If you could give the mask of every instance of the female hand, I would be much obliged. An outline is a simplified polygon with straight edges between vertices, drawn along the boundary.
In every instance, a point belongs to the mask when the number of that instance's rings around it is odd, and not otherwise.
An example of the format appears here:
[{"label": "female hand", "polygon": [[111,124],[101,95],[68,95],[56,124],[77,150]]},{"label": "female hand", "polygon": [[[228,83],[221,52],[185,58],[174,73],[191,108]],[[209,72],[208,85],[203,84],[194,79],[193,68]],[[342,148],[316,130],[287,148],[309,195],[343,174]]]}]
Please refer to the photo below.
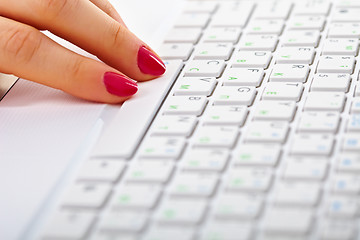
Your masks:
[{"label": "female hand", "polygon": [[[78,97],[93,101],[111,103],[118,103],[125,100],[137,92],[137,83],[129,78],[141,81],[152,79],[163,74],[165,70],[165,65],[151,49],[127,29],[117,12],[107,0],[0,0],[0,72],[11,74],[55,88],[59,89]],[[85,50],[97,56],[103,63],[77,54],[61,46],[38,30],[47,30],[75,44]]]}]

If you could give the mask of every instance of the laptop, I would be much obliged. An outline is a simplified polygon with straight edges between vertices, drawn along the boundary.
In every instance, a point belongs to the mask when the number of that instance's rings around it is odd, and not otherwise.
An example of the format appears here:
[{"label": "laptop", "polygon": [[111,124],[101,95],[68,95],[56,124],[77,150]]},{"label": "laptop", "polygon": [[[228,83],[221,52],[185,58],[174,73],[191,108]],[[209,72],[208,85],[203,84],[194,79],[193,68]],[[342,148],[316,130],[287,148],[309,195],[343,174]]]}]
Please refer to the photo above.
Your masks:
[{"label": "laptop", "polygon": [[[141,0],[130,3],[113,1],[125,19],[130,19],[129,27],[153,46],[164,60],[168,70],[163,76],[153,81],[141,83],[139,93],[120,106],[89,103],[72,97],[60,92],[20,80],[8,91],[17,78],[1,75],[1,95],[7,94],[0,103],[0,143],[1,175],[0,239],[8,239],[175,240],[353,240],[360,239],[359,211],[360,191],[360,91],[359,72],[360,2],[353,0],[232,0],[154,1],[150,3],[142,1],[145,10],[151,7],[155,11],[147,14],[148,23],[138,22],[135,17]],[[157,30],[143,25],[160,26]]]}]

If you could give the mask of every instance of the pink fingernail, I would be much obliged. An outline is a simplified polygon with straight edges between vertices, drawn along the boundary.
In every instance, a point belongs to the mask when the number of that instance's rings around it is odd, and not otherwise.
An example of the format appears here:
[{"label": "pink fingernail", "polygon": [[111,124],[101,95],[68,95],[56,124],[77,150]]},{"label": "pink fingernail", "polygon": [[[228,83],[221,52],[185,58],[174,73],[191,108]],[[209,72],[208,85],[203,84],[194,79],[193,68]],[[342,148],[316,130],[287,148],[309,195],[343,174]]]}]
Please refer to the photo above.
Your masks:
[{"label": "pink fingernail", "polygon": [[142,73],[153,75],[155,76],[159,76],[165,73],[166,68],[164,63],[152,52],[144,46],[141,46],[138,52],[138,66]]},{"label": "pink fingernail", "polygon": [[136,82],[123,75],[117,73],[111,72],[106,72],[103,77],[103,81],[106,88],[109,93],[122,97],[126,97],[134,95],[138,90],[138,86],[137,86]]}]

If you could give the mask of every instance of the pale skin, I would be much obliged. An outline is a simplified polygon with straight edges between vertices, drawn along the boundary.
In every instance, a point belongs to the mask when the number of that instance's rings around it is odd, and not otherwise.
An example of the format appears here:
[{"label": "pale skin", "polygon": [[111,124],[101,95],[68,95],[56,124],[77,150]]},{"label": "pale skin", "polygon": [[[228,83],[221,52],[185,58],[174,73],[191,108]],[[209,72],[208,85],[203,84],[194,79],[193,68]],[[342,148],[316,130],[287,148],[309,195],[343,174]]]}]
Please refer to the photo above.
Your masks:
[{"label": "pale skin", "polygon": [[[123,21],[112,5],[106,0],[0,0],[0,72],[10,74],[58,89],[80,98],[96,102],[115,103],[121,103],[131,96],[120,97],[108,92],[104,86],[102,79],[105,72],[112,72],[122,74],[137,81],[145,81],[157,77],[141,72],[137,64],[137,56],[139,48],[147,45],[128,30]],[[79,55],[61,46],[39,31],[48,30],[56,35],[69,41],[83,49],[97,56],[102,62]]]}]

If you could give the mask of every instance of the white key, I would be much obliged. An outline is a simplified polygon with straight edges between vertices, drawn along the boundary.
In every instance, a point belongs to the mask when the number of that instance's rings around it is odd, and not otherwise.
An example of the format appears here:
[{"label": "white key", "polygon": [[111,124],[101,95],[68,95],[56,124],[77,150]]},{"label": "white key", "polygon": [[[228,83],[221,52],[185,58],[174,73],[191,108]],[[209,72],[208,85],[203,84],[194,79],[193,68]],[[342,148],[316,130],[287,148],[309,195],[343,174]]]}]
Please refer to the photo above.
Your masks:
[{"label": "white key", "polygon": [[343,172],[355,173],[359,173],[360,171],[360,154],[356,154],[346,153],[345,154],[341,154],[337,159],[336,167],[338,171]]},{"label": "white key", "polygon": [[181,95],[200,95],[209,96],[213,91],[215,87],[216,83],[216,82],[215,78],[206,77],[200,78],[202,77],[186,77],[178,79],[173,89],[174,89],[174,95],[178,96]]},{"label": "white key", "polygon": [[195,48],[194,55],[194,59],[197,60],[216,60],[220,59],[221,60],[225,60],[229,59],[233,49],[233,44],[231,43],[203,43],[199,45]]},{"label": "white key", "polygon": [[189,63],[185,66],[185,70],[184,75],[187,77],[219,77],[223,71],[225,67],[225,62],[222,60],[194,60]]},{"label": "white key", "polygon": [[360,114],[351,114],[347,124],[346,129],[349,132],[360,132]]},{"label": "white key", "polygon": [[150,182],[161,183],[166,183],[169,179],[173,171],[174,167],[173,163],[168,161],[150,160],[144,161],[139,161],[132,165],[127,173],[126,180],[128,182],[146,183]]},{"label": "white key", "polygon": [[284,21],[282,20],[254,20],[248,25],[248,29],[247,33],[250,34],[274,34],[279,35],[282,33],[284,26]]},{"label": "white key", "polygon": [[308,209],[272,209],[265,215],[264,224],[264,232],[271,234],[290,234],[290,236],[303,235],[307,234],[310,230],[312,226],[313,222],[313,215],[312,210]]},{"label": "white key", "polygon": [[241,34],[241,28],[237,27],[210,27],[204,34],[203,38],[204,42],[224,42],[237,43]]},{"label": "white key", "polygon": [[336,4],[336,8],[358,8],[360,7],[360,3],[356,1],[350,0],[338,0]]},{"label": "white key", "polygon": [[180,28],[185,27],[183,28],[192,27],[196,27],[203,28],[208,24],[210,16],[208,13],[184,13],[180,15],[174,25],[175,27]]},{"label": "white key", "polygon": [[217,12],[213,15],[210,25],[216,27],[243,27],[245,26],[254,7],[254,3],[250,2],[229,2],[228,4],[222,3],[220,7]]},{"label": "white key", "polygon": [[243,36],[238,45],[240,50],[251,51],[274,51],[277,45],[278,41],[278,36],[269,34],[265,35],[261,34],[262,35],[247,35]]},{"label": "white key", "polygon": [[356,175],[340,174],[338,174],[333,177],[331,187],[332,185],[332,190],[334,193],[347,195],[348,194],[353,195],[357,194],[356,195],[360,193],[360,176]]},{"label": "white key", "polygon": [[256,87],[260,86],[264,76],[264,70],[260,68],[228,68],[224,73],[219,81],[221,85],[228,86],[256,86]]},{"label": "white key", "polygon": [[360,97],[360,84],[356,85],[354,96],[356,97]]},{"label": "white key", "polygon": [[359,31],[360,24],[358,23],[335,23],[331,25],[328,32],[328,37],[331,38],[360,38],[360,29]]},{"label": "white key", "polygon": [[155,137],[150,137],[147,139],[145,141],[142,145],[139,151],[139,156],[140,158],[149,159],[178,159],[179,157],[182,153],[185,146],[185,139],[181,138],[171,137],[160,137],[153,136]]},{"label": "white key", "polygon": [[354,71],[355,60],[353,56],[330,56],[326,55],[322,56],[321,55],[317,68],[317,72],[320,73],[346,73],[350,74]]},{"label": "white key", "polygon": [[304,107],[304,111],[333,111],[342,112],[343,110],[346,98],[345,99],[345,94],[341,92],[310,92],[307,99],[306,100]]},{"label": "white key", "polygon": [[353,198],[338,196],[332,196],[327,200],[326,207],[326,214],[331,218],[336,218],[334,219],[343,218],[354,218],[357,216],[359,209],[358,203],[356,199],[357,198]]},{"label": "white key", "polygon": [[186,154],[183,159],[181,163],[181,168],[185,170],[194,171],[214,171],[219,172],[223,171],[227,163],[229,158],[229,154],[227,150],[219,149],[201,149],[197,148],[195,149],[190,149]]},{"label": "white key", "polygon": [[274,67],[270,76],[270,81],[283,82],[306,82],[310,69],[309,70],[309,65],[303,64],[275,64]]},{"label": "white key", "polygon": [[321,232],[321,240],[351,240],[355,238],[356,232],[356,228],[355,224],[357,224],[352,220],[348,221],[344,221],[344,219],[334,220],[335,219],[330,220],[322,219]]},{"label": "white key", "polygon": [[205,213],[207,206],[206,201],[202,199],[193,199],[189,200],[179,199],[169,199],[163,203],[155,214],[155,218],[158,222],[162,223],[166,223],[171,224],[169,223],[178,224],[195,225],[201,222]]},{"label": "white key", "polygon": [[267,191],[270,187],[273,178],[273,174],[272,170],[268,168],[255,167],[253,168],[240,168],[232,169],[228,174],[227,178],[225,182],[225,188],[230,191],[244,191],[259,192],[263,192]]},{"label": "white key", "polygon": [[175,178],[168,189],[168,193],[173,196],[192,197],[210,197],[215,193],[218,182],[218,176],[213,173],[179,173]]},{"label": "white key", "polygon": [[261,211],[263,206],[263,199],[260,195],[246,194],[241,194],[227,193],[225,192],[218,198],[214,208],[214,214],[216,218],[233,219],[253,219],[257,217]]},{"label": "white key", "polygon": [[359,42],[358,39],[346,39],[332,38],[330,39],[326,39],[322,50],[322,54],[325,55],[350,55],[354,56],[357,55]]},{"label": "white key", "polygon": [[[192,133],[197,123],[196,117],[194,116],[160,116],[156,121],[153,126],[151,130],[151,135],[154,136],[180,136],[189,137]],[[160,146],[156,146],[157,148]]]},{"label": "white key", "polygon": [[199,240],[212,240],[216,239],[223,240],[250,240],[252,237],[253,233],[253,229],[249,225],[243,226],[244,225],[237,223],[239,222],[229,222],[215,221],[205,226],[205,227],[201,233],[201,236]]},{"label": "white key", "polygon": [[358,8],[335,8],[331,19],[332,21],[337,23],[339,22],[343,23],[344,22],[359,22],[360,20],[360,9]]},{"label": "white key", "polygon": [[268,67],[272,58],[272,56],[271,52],[261,51],[241,51],[234,53],[234,54],[231,60],[231,66],[234,68],[238,67],[243,68],[264,68],[264,69]]},{"label": "white key", "polygon": [[202,126],[197,129],[197,130],[193,138],[194,142],[194,146],[199,147],[219,147],[232,148],[234,145],[237,139],[239,134],[238,129],[237,127],[219,126]]},{"label": "white key", "polygon": [[167,60],[176,59],[187,60],[189,57],[193,49],[193,45],[190,43],[164,43],[159,50],[159,54],[161,58]]},{"label": "white key", "polygon": [[328,169],[328,163],[326,159],[327,158],[317,158],[315,162],[314,159],[310,157],[308,158],[301,157],[299,158],[289,158],[285,168],[284,171],[283,177],[287,180],[313,180],[320,181],[324,179],[326,177]]},{"label": "white key", "polygon": [[313,47],[283,47],[278,50],[277,54],[276,63],[291,64],[312,64],[315,55],[315,51]]},{"label": "white key", "polygon": [[298,183],[294,182],[294,183],[288,182],[290,183],[283,182],[276,188],[274,197],[273,202],[278,206],[284,206],[289,207],[287,206],[302,207],[314,207],[319,202],[320,194],[320,187],[317,185],[306,183]]},{"label": "white key", "polygon": [[256,120],[261,120],[290,121],[294,118],[296,111],[296,106],[295,102],[289,101],[273,101],[265,100],[259,102],[254,111],[253,119]]},{"label": "white key", "polygon": [[195,232],[193,228],[191,228],[183,226],[172,226],[168,225],[164,226],[156,226],[156,225],[150,229],[147,233],[144,238],[141,239],[146,240],[170,240],[168,239],[175,240],[193,240],[194,238]]},{"label": "white key", "polygon": [[323,91],[344,92],[348,92],[350,85],[351,78],[349,74],[334,74],[330,73],[328,74],[322,73],[318,73],[314,76],[311,87],[311,91]]},{"label": "white key", "polygon": [[359,153],[360,151],[360,135],[359,133],[357,134],[349,134],[345,135],[345,136],[342,142],[342,150],[344,151],[355,152]]},{"label": "white key", "polygon": [[226,125],[243,126],[245,122],[248,112],[247,108],[244,106],[210,106],[205,113],[203,117],[203,121],[205,125]]},{"label": "white key", "polygon": [[103,206],[107,200],[111,190],[111,185],[106,183],[77,183],[69,187],[62,201],[62,206],[67,207],[92,208],[99,208]]},{"label": "white key", "polygon": [[156,204],[159,199],[161,191],[161,187],[158,185],[146,185],[130,184],[126,184],[121,186],[117,189],[116,189],[113,195],[109,205],[111,209],[115,210],[124,209],[131,209],[129,208],[138,209],[152,209]]},{"label": "white key", "polygon": [[[360,113],[360,98],[356,93],[355,91],[355,96],[357,97],[353,98],[353,101],[351,105],[351,111],[350,111],[352,114],[356,113]],[[358,86],[356,87],[360,89],[360,85]]]},{"label": "white key", "polygon": [[194,115],[198,116],[202,114],[207,103],[207,101],[206,97],[200,96],[175,96],[177,97],[172,97],[168,99],[168,100],[165,104],[163,110],[165,115]]},{"label": "white key", "polygon": [[290,30],[317,30],[322,31],[324,27],[325,23],[325,17],[323,16],[295,16],[288,22],[288,26]]},{"label": "white key", "polygon": [[84,212],[86,211],[78,212],[58,211],[54,214],[53,214],[48,223],[46,224],[42,233],[42,239],[82,239],[86,236],[89,229],[95,219],[95,213],[91,212]]},{"label": "white key", "polygon": [[254,16],[255,19],[283,19],[283,20],[287,19],[287,18],[292,7],[292,3],[287,1],[270,1],[266,2],[263,2],[257,6]]},{"label": "white key", "polygon": [[311,133],[315,132],[320,133],[336,133],[339,127],[340,121],[340,114],[336,112],[305,112],[303,113],[302,113],[300,121],[298,126],[297,129],[299,132],[306,132]]},{"label": "white key", "polygon": [[253,144],[245,144],[239,146],[235,151],[232,158],[232,164],[235,166],[262,166],[275,167],[280,159],[281,151],[281,146],[269,146],[267,145],[261,146],[261,151],[259,151],[260,146]]},{"label": "white key", "polygon": [[300,83],[294,83],[272,82],[268,82],[266,86],[262,95],[262,99],[266,100],[270,100],[291,101],[299,101],[302,95],[304,88],[302,84]]},{"label": "white key", "polygon": [[289,126],[287,122],[276,122],[260,121],[258,122],[252,122],[249,126],[246,133],[244,140],[247,143],[254,143],[252,142],[259,143],[284,143],[286,140],[289,130]]},{"label": "white key", "polygon": [[126,167],[125,162],[116,160],[92,160],[85,162],[85,163],[79,172],[77,179],[79,181],[95,181],[114,182],[118,181],[119,178],[123,172],[125,168]]},{"label": "white key", "polygon": [[189,13],[212,13],[217,9],[218,5],[216,2],[205,2],[195,1],[193,2],[187,2],[185,8],[184,7],[184,12]]},{"label": "white key", "polygon": [[117,232],[115,231],[122,232],[120,231],[135,232],[139,232],[144,228],[147,223],[148,219],[148,214],[144,212],[128,211],[112,211],[108,212],[102,216],[99,222],[99,227],[100,231]]},{"label": "white key", "polygon": [[290,151],[292,155],[317,155],[328,156],[332,153],[334,142],[334,138],[332,135],[324,134],[298,134],[294,136]]},{"label": "white key", "polygon": [[175,28],[171,30],[168,33],[165,38],[165,43],[193,43],[193,44],[198,42],[200,38],[201,34],[201,28]]},{"label": "white key", "polygon": [[216,89],[214,95],[214,105],[244,105],[248,106],[252,105],[256,95],[256,89],[253,87],[245,87],[227,86],[223,86]]},{"label": "white key", "polygon": [[314,16],[321,15],[328,15],[329,12],[331,7],[331,3],[328,1],[322,1],[306,0],[308,1],[297,2],[296,5],[293,10],[293,14],[296,15],[316,15]]},{"label": "white key", "polygon": [[282,39],[282,46],[288,46],[307,47],[317,47],[320,39],[320,32],[315,30],[311,31],[291,30],[292,31],[287,31],[283,34]]}]

